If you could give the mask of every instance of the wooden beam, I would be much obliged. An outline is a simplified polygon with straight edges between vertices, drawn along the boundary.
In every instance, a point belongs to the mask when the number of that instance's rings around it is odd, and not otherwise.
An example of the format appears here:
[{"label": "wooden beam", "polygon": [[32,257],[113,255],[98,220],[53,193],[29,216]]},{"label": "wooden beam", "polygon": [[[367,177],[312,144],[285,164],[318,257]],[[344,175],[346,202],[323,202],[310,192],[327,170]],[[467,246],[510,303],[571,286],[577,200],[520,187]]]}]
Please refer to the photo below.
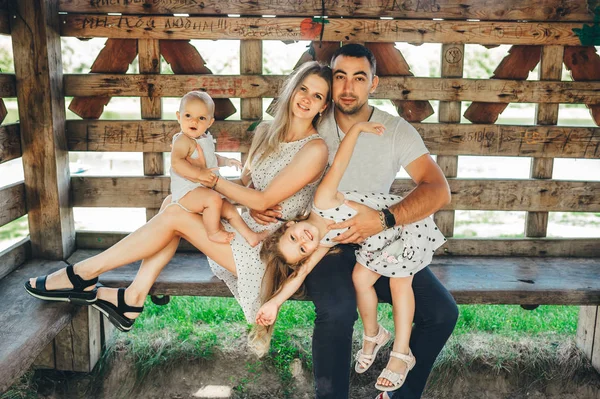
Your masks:
[{"label": "wooden beam", "polygon": [[[351,17],[392,17],[406,19],[426,19],[430,18],[453,19],[506,20],[523,21],[593,21],[593,8],[599,3],[595,0],[529,0],[525,2],[517,0],[494,1],[466,0],[405,1],[355,0],[326,0],[324,4],[325,8],[325,15]],[[168,14],[225,15],[229,14],[293,16],[304,15],[322,15],[322,3],[317,1],[281,1],[277,2],[261,0],[250,2],[235,0],[213,0],[203,1],[200,8],[196,2],[156,1],[147,0],[141,1],[121,2],[78,0],[59,0],[59,10],[74,13]]]},{"label": "wooden beam", "polygon": [[141,39],[196,39],[219,40],[223,39],[240,40],[258,39],[267,40],[319,40],[323,25],[325,25],[322,41],[384,42],[435,43],[476,43],[486,45],[513,44],[526,45],[565,45],[578,46],[580,42],[573,29],[582,27],[582,23],[563,22],[559,23],[545,22],[488,22],[466,21],[351,19],[328,19],[326,24],[315,23],[312,18],[245,18],[209,17],[106,15],[82,14],[62,14],[61,19],[61,36]]},{"label": "wooden beam", "polygon": [[[438,78],[396,77],[381,77],[379,85],[372,97],[377,98],[412,100],[473,101],[511,103],[509,102],[573,103],[600,104],[600,82],[550,82],[480,79]],[[217,98],[238,97],[242,98],[265,97],[275,97],[287,76],[277,75],[237,75],[233,76],[215,75],[208,76],[188,75],[127,75],[95,74],[93,75],[65,75],[65,93],[69,96],[120,96],[179,97],[191,90],[202,90]]]},{"label": "wooden beam", "polygon": [[11,25],[11,34],[13,47],[20,125],[29,227],[33,256],[49,259],[65,259],[74,249],[75,241],[73,215],[69,200],[69,163],[65,129],[66,116],[64,99],[60,36],[57,3],[52,1],[34,0],[10,1]]},{"label": "wooden beam", "polygon": [[[539,63],[541,51],[541,46],[512,46],[506,55],[495,70],[491,79],[511,79],[526,80],[529,74]],[[467,109],[465,113],[465,118],[474,123],[494,123],[508,105],[507,103],[473,102]]]},{"label": "wooden beam", "polygon": [[70,325],[66,327],[58,334],[54,340],[54,345],[55,368],[62,371],[70,371],[87,373],[91,372],[101,355],[101,314],[95,309],[91,307],[79,307],[77,312],[71,320]]},{"label": "wooden beam", "polygon": [[[534,180],[466,179],[449,179],[452,196],[452,204],[442,209],[447,210],[461,209],[466,210],[478,210],[563,211],[600,212],[600,182]],[[169,192],[169,179],[165,177],[89,177],[73,176],[72,181],[72,198],[74,207],[158,207]],[[397,179],[392,186],[392,194],[404,195],[415,187],[410,179]]]},{"label": "wooden beam", "polygon": [[[447,123],[413,123],[431,153],[444,156],[465,155],[498,156],[506,156],[587,158],[592,159],[600,157],[600,128],[576,127],[455,124]],[[170,140],[179,128],[176,121],[163,120],[159,121],[98,121],[68,120],[67,124],[68,146],[70,151],[150,152],[169,151]],[[217,151],[234,151],[247,152],[251,141],[251,135],[246,132],[252,121],[216,121],[211,130],[217,141]]]},{"label": "wooden beam", "polygon": [[26,190],[24,182],[19,182],[0,188],[0,227],[18,218],[27,214],[25,191]]},{"label": "wooden beam", "polygon": [[[546,46],[542,48],[540,70],[540,80],[550,80],[561,81],[564,48],[561,46]],[[526,216],[525,233],[527,237],[545,237],[548,223],[548,212],[528,212]],[[541,125],[556,125],[558,121],[558,116],[559,108],[558,104],[536,104],[536,124]],[[553,158],[533,158],[530,174],[530,178],[545,179],[551,179],[553,168]]]},{"label": "wooden beam", "polygon": [[[569,47],[571,46],[565,48],[564,55],[564,64],[571,73],[573,80],[578,81],[596,81],[600,80],[600,57],[594,47]],[[586,103],[596,124],[600,126],[600,105],[593,105]]]},{"label": "wooden beam", "polygon": [[596,306],[582,306],[580,308],[576,341],[577,345],[591,362],[593,367],[600,372],[600,307]]},{"label": "wooden beam", "polygon": [[[263,71],[263,44],[261,40],[248,40],[246,41],[240,41],[240,74],[248,75],[250,74],[261,75]],[[250,121],[260,120],[263,115],[263,106],[261,98],[253,98],[249,99],[240,99],[241,115],[241,120]],[[244,165],[247,159],[247,152],[241,154],[241,160]]]},{"label": "wooden beam", "polygon": [[[137,41],[130,39],[107,39],[104,48],[100,51],[90,70],[91,73],[114,73],[123,74],[129,69],[129,65],[133,62],[137,54]],[[104,109],[110,100],[110,96],[80,97],[75,96],[69,105],[69,110],[83,118],[89,118],[96,119],[100,117]]]},{"label": "wooden beam", "polygon": [[[204,60],[199,53],[197,49],[186,40],[162,40],[160,43],[160,51],[166,62],[170,64],[171,68],[175,74],[191,75],[212,75],[212,71],[206,66]],[[215,106],[215,120],[223,120],[234,114],[236,110],[229,98],[214,98]]]},{"label": "wooden beam", "polygon": [[0,251],[0,280],[31,258],[31,247],[29,238],[24,238],[4,250]]},{"label": "wooden beam", "polygon": [[21,157],[21,143],[19,127],[19,122],[11,124],[0,126],[0,164],[8,161],[14,159]]},{"label": "wooden beam", "polygon": [[[150,152],[169,152],[172,136],[179,131],[179,124],[172,120],[148,121],[95,121],[71,120],[67,123],[68,144],[71,151]],[[216,121],[211,128],[211,132],[217,141],[216,146],[216,151],[248,152],[252,137],[247,130],[254,121]]]},{"label": "wooden beam", "polygon": [[15,74],[10,74],[0,73],[0,97],[2,98],[13,97],[17,97],[16,84],[16,79]]},{"label": "wooden beam", "polygon": [[0,34],[9,35],[11,34],[10,28],[9,15],[7,11],[8,10],[1,10],[0,13]]}]

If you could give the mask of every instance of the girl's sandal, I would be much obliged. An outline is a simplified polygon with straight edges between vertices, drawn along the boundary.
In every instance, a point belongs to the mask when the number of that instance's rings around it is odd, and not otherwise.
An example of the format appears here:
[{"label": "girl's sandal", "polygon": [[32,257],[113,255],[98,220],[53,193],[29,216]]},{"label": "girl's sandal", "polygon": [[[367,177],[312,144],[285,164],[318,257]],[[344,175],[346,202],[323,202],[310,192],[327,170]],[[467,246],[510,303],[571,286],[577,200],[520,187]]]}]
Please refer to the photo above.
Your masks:
[{"label": "girl's sandal", "polygon": [[50,290],[46,289],[46,282],[48,275],[37,277],[34,288],[28,280],[25,284],[25,288],[28,293],[36,298],[48,301],[61,302],[70,302],[83,305],[89,305],[94,303],[97,298],[97,288],[95,287],[91,290],[84,290],[95,285],[98,281],[97,277],[89,280],[85,280],[75,273],[72,265],[69,264],[66,268],[66,274],[73,288]]},{"label": "girl's sandal", "polygon": [[386,379],[392,383],[392,386],[384,386],[377,383],[375,385],[376,389],[383,391],[394,391],[400,388],[403,384],[409,371],[415,366],[416,360],[409,348],[409,353],[408,355],[393,351],[390,352],[390,356],[397,358],[405,362],[407,366],[406,370],[404,374],[394,372],[386,368],[382,371],[378,378],[382,378]]},{"label": "girl's sandal", "polygon": [[355,365],[355,371],[360,374],[366,372],[370,367],[373,363],[379,350],[389,342],[391,335],[384,327],[379,324],[379,330],[376,336],[371,337],[363,334],[363,340],[376,343],[372,354],[365,354],[362,349],[358,351],[355,357],[356,362]]},{"label": "girl's sandal", "polygon": [[131,330],[136,319],[130,319],[123,314],[128,313],[141,313],[144,308],[143,306],[139,307],[127,305],[124,300],[125,290],[124,288],[119,288],[117,295],[117,306],[105,300],[99,299],[92,306],[108,318],[111,323],[120,330],[124,332]]}]

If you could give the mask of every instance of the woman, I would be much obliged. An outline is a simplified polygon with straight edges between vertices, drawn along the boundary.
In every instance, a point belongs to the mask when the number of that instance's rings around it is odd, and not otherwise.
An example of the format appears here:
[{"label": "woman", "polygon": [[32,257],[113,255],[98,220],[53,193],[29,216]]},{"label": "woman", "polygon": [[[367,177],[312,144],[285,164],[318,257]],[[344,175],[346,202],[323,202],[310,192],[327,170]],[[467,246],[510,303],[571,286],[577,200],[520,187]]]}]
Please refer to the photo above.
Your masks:
[{"label": "woman", "polygon": [[[142,309],[145,298],[158,275],[175,253],[181,236],[206,254],[215,273],[226,282],[240,303],[247,320],[252,323],[260,305],[260,286],[264,272],[264,266],[259,258],[260,245],[253,248],[237,233],[231,243],[216,243],[209,240],[201,215],[187,213],[177,206],[164,206],[172,201],[167,197],[163,204],[164,210],[143,226],[112,247],[100,254],[46,276],[30,279],[26,284],[27,291],[38,298],[53,301],[69,301],[85,304],[91,304],[107,316],[120,330],[129,330]],[[274,121],[259,125],[251,147],[246,165],[238,182],[231,182],[211,174],[210,180],[201,183],[216,190],[232,200],[257,211],[263,211],[280,204],[283,218],[290,218],[307,210],[327,162],[327,146],[317,134],[315,127],[331,101],[331,69],[316,62],[304,64],[288,78],[280,94]],[[140,259],[144,259],[135,279],[127,289],[96,287],[98,275]],[[281,223],[265,225],[256,222],[245,212],[243,218],[253,231],[276,230]],[[255,189],[245,188],[251,181]],[[234,231],[229,225],[225,224],[227,231]]]}]

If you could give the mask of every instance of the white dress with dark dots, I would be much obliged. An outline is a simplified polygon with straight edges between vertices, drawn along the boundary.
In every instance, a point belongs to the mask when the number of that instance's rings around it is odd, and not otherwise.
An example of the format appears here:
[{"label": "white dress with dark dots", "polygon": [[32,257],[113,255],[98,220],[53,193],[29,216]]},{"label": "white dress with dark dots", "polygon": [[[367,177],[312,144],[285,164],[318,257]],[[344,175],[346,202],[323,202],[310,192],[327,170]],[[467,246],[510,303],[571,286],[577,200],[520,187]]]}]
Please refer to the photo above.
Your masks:
[{"label": "white dress with dark dots", "polygon": [[[362,243],[356,253],[357,262],[379,274],[388,277],[405,277],[413,275],[430,264],[435,250],[446,241],[430,216],[417,222],[407,225],[390,228],[368,238]],[[391,206],[401,201],[402,197],[390,194],[380,193],[343,192],[345,199],[366,205],[373,209],[380,210]],[[354,216],[358,212],[344,203],[337,207],[323,210],[313,206],[312,211],[327,220],[342,222]],[[324,246],[334,246],[333,238],[343,233],[344,229],[330,230],[319,243]]]},{"label": "white dress with dark dots", "polygon": [[[242,308],[246,319],[250,323],[254,323],[256,314],[261,305],[260,296],[260,288],[265,270],[265,266],[258,256],[263,243],[252,248],[240,234],[226,222],[223,222],[225,229],[234,232],[235,236],[231,243],[232,250],[237,272],[237,277],[209,258],[209,263],[214,274],[226,283]],[[252,169],[252,181],[255,189],[262,192],[278,174],[287,166],[306,143],[316,139],[321,139],[319,135],[315,134],[300,140],[279,144],[279,150],[270,155],[257,167]],[[320,180],[318,180],[305,186],[292,196],[279,203],[282,208],[282,218],[287,220],[295,218],[306,213],[309,209],[317,186]],[[267,230],[272,232],[278,229],[283,222],[266,225],[261,225],[255,222],[248,212],[243,212],[242,218],[254,232],[261,232]]]}]

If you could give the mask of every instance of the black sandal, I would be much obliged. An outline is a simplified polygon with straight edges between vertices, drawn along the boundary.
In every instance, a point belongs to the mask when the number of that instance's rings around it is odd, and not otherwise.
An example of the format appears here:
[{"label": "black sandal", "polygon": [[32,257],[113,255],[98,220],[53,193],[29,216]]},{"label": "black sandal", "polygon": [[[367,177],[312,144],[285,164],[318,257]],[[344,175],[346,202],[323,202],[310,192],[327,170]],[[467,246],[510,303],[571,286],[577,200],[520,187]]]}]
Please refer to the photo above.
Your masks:
[{"label": "black sandal", "polygon": [[36,279],[36,286],[32,287],[28,280],[25,284],[25,290],[31,295],[37,298],[48,301],[57,301],[70,302],[83,305],[90,305],[96,301],[97,292],[97,288],[87,291],[84,290],[91,286],[95,286],[98,281],[97,277],[89,280],[85,280],[75,273],[72,265],[69,264],[66,268],[67,276],[74,288],[50,290],[46,290],[46,280],[48,276],[41,276]]},{"label": "black sandal", "polygon": [[145,307],[140,307],[127,305],[124,298],[125,294],[125,288],[119,288],[117,298],[117,306],[107,301],[100,299],[97,300],[92,306],[106,316],[113,325],[123,332],[128,332],[133,326],[135,319],[130,319],[123,314],[128,313],[141,313]]}]

